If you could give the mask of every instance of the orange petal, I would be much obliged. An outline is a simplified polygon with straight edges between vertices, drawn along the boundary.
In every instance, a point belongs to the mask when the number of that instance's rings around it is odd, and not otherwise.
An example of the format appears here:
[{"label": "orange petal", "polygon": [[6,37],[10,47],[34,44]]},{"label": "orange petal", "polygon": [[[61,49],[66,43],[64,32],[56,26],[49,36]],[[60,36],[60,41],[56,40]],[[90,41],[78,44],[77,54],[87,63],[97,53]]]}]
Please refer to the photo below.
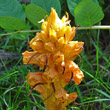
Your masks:
[{"label": "orange petal", "polygon": [[56,99],[56,103],[59,104],[63,103],[67,100],[68,96],[67,92],[62,88],[60,88],[56,91],[55,95]]},{"label": "orange petal", "polygon": [[82,51],[83,47],[83,44],[85,43],[82,42],[73,41],[69,42],[69,44],[65,44],[64,48],[63,48],[62,52],[65,56],[65,59],[74,60],[73,58],[74,58],[78,55],[80,55],[78,54]]},{"label": "orange petal", "polygon": [[[44,83],[42,77],[42,73],[30,73],[26,76],[26,80],[27,78],[29,82],[26,82],[32,87],[36,84],[40,83]],[[45,91],[45,90],[44,86],[39,84],[40,85],[37,85],[34,89],[40,93],[44,93]]]},{"label": "orange petal", "polygon": [[41,40],[39,41],[35,41],[30,44],[30,47],[35,51],[41,52],[45,52],[44,45],[44,44]]},{"label": "orange petal", "polygon": [[23,54],[23,63],[26,64],[34,64],[38,65],[42,68],[46,63],[46,54],[42,54],[35,52],[37,51],[31,52],[25,51]]},{"label": "orange petal", "polygon": [[68,95],[68,97],[67,101],[66,101],[61,105],[66,106],[68,105],[69,102],[69,104],[74,101],[75,101],[78,95],[76,95],[78,94],[74,92]]},{"label": "orange petal", "polygon": [[53,59],[55,63],[56,64],[60,63],[64,61],[64,54],[62,54],[59,50],[53,57]]},{"label": "orange petal", "polygon": [[55,82],[53,81],[58,77],[58,73],[54,67],[52,68],[51,68],[47,71],[43,73],[43,76],[42,76],[45,81],[49,83]]},{"label": "orange petal", "polygon": [[79,85],[81,82],[84,76],[82,71],[79,69],[73,72],[73,79],[75,83],[75,84]]}]

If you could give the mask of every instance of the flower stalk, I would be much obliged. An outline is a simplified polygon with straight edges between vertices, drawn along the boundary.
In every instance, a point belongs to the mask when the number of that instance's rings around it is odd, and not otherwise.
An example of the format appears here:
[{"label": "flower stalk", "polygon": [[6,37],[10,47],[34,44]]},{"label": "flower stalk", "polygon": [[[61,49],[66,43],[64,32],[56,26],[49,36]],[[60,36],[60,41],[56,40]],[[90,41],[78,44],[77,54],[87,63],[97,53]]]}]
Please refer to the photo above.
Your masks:
[{"label": "flower stalk", "polygon": [[47,110],[66,110],[67,105],[72,102],[77,98],[77,93],[75,92],[68,94],[64,89],[64,88],[71,80],[75,82],[76,86],[80,84],[84,76],[82,71],[80,70],[78,66],[74,61],[75,58],[79,55],[83,48],[84,43],[82,42],[75,41],[71,41],[75,36],[76,29],[75,27],[71,27],[68,14],[67,12],[65,17],[64,15],[61,20],[55,11],[52,7],[51,11],[50,16],[48,16],[46,20],[42,23],[41,30],[41,32],[38,32],[34,38],[30,41],[30,47],[34,50],[30,52],[26,50],[23,54],[23,60],[24,64],[29,64],[38,65],[42,71],[43,72],[33,72],[29,73],[26,77],[27,80],[28,78],[27,84],[29,84],[31,88],[37,91],[41,94],[43,100],[45,100],[44,102],[46,109]]},{"label": "flower stalk", "polygon": [[[91,29],[94,30],[99,29],[103,30],[107,29],[108,31],[110,29],[110,25],[99,25],[101,26],[97,26],[85,27],[78,27],[77,31],[78,30],[85,30],[89,29],[90,31]],[[20,30],[22,31],[17,31],[9,33],[6,33],[0,34],[0,36],[5,36],[14,34],[23,33],[27,33],[40,32],[42,30]]]}]

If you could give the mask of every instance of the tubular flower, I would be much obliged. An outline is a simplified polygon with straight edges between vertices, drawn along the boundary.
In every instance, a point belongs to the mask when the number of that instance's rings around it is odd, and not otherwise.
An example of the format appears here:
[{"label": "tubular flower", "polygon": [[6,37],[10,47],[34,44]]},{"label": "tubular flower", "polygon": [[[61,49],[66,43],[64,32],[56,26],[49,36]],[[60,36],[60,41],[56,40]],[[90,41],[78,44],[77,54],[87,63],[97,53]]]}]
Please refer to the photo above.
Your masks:
[{"label": "tubular flower", "polygon": [[76,85],[80,84],[84,76],[82,71],[79,68],[77,64],[75,64],[74,59],[75,59],[77,55],[79,55],[83,48],[84,43],[82,42],[75,41],[71,41],[75,36],[75,27],[71,27],[70,24],[68,13],[61,19],[58,16],[55,10],[52,7],[51,11],[50,16],[47,17],[46,21],[43,22],[41,28],[42,29],[40,33],[37,33],[35,37],[30,41],[30,47],[34,50],[30,52],[26,51],[23,54],[23,60],[24,64],[30,64],[37,65],[44,71],[42,72],[29,73],[26,78],[27,80],[28,78],[27,84],[29,84],[31,88],[35,89],[37,91],[41,94],[43,100],[45,100],[44,103],[47,110],[66,110],[66,106],[77,98],[77,93],[73,92],[74,93],[68,94],[64,89],[64,88],[71,80],[75,82]]}]

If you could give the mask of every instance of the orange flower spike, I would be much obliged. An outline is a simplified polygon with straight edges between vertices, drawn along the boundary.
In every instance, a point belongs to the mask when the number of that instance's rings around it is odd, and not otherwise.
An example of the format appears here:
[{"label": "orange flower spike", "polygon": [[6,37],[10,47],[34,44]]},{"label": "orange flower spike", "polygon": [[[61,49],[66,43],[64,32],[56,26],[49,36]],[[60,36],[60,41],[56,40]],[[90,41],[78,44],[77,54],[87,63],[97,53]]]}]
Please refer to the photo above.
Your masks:
[{"label": "orange flower spike", "polygon": [[66,13],[66,16],[63,16],[62,19],[59,18],[55,10],[52,7],[51,11],[50,16],[47,17],[46,21],[43,22],[41,28],[41,32],[36,34],[35,38],[33,38],[30,42],[30,46],[33,50],[33,52],[24,51],[23,56],[23,60],[24,64],[32,64],[40,66],[40,67],[43,71],[42,73],[36,72],[38,73],[29,73],[26,78],[28,81],[27,83],[32,87],[30,88],[34,89],[40,93],[44,102],[46,109],[47,110],[66,110],[66,106],[77,98],[77,93],[73,92],[74,93],[69,94],[63,89],[72,79],[77,85],[80,84],[84,76],[82,71],[79,68],[73,61],[76,57],[78,55],[79,55],[83,48],[84,43],[82,42],[74,41],[70,41],[74,38],[76,29],[74,28],[76,27],[71,27],[70,24],[68,13]]}]

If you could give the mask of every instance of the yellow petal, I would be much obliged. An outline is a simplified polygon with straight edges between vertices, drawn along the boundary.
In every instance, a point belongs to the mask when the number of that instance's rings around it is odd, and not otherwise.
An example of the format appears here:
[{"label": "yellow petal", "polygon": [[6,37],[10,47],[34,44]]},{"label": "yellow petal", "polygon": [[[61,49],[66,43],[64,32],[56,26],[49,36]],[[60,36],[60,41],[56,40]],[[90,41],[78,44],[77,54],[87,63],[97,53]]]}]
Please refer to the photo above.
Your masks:
[{"label": "yellow petal", "polygon": [[56,50],[55,44],[51,42],[48,42],[44,44],[44,48],[48,51],[53,52]]},{"label": "yellow petal", "polygon": [[49,28],[49,35],[50,41],[55,42],[57,41],[57,35],[54,29]]},{"label": "yellow petal", "polygon": [[56,45],[56,46],[58,50],[62,50],[63,47],[65,43],[64,37],[60,37],[57,42]]},{"label": "yellow petal", "polygon": [[45,32],[48,32],[47,28],[48,22],[46,21],[45,20],[42,24],[42,25],[41,29]]},{"label": "yellow petal", "polygon": [[72,30],[70,26],[67,26],[66,29],[65,33],[65,37],[64,37],[66,41],[67,42],[68,42],[71,34],[71,30]]},{"label": "yellow petal", "polygon": [[72,29],[69,39],[70,42],[75,36],[75,32],[76,33],[75,27],[72,27]]},{"label": "yellow petal", "polygon": [[44,42],[48,42],[49,40],[49,36],[45,31],[41,31],[40,35],[43,41]]}]

